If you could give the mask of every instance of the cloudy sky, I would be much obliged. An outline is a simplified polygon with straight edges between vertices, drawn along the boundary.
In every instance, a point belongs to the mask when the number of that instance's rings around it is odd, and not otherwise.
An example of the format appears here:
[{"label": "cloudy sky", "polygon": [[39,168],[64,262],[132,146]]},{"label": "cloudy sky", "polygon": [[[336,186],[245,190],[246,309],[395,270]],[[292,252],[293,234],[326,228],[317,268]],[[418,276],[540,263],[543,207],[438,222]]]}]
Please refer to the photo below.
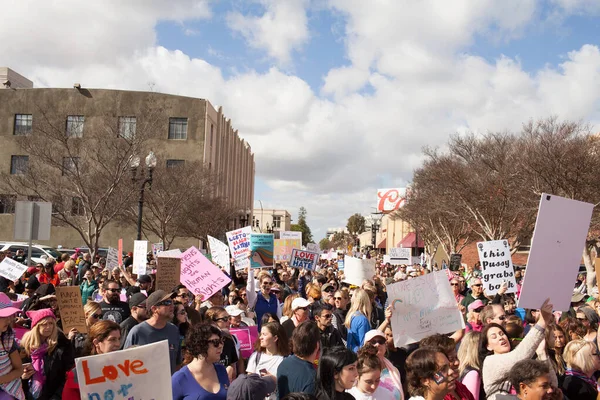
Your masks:
[{"label": "cloudy sky", "polygon": [[328,227],[344,226],[349,215],[358,212],[366,214],[375,210],[377,187],[404,187],[420,163],[422,146],[442,146],[450,134],[463,131],[518,130],[525,120],[552,115],[591,122],[598,129],[600,118],[600,0],[137,0],[84,1],[80,0],[0,0],[3,15],[0,27],[0,65],[9,66],[33,80],[37,87],[70,87],[76,81],[86,87],[146,90],[153,84],[155,91],[206,98],[223,109],[255,152],[257,170],[255,200],[265,207],[287,208],[296,220],[299,206],[307,207],[309,224],[319,240]]}]

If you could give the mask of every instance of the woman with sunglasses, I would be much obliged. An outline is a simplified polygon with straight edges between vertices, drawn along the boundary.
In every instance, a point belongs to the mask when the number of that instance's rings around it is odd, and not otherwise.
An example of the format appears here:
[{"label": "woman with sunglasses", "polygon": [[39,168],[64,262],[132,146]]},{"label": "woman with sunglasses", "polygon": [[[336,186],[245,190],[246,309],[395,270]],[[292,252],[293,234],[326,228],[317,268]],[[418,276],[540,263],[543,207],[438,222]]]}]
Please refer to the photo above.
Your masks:
[{"label": "woman with sunglasses", "polygon": [[[84,307],[84,312],[86,320],[86,324],[89,330],[94,325],[100,321],[102,317],[102,311],[100,305],[96,302],[89,301]],[[83,356],[84,346],[86,339],[88,335],[85,333],[80,333],[77,329],[73,328],[68,333],[68,339],[72,342],[75,353],[75,358],[81,357]]]},{"label": "woman with sunglasses", "polygon": [[380,387],[387,390],[395,400],[401,400],[404,398],[402,388],[401,376],[399,370],[385,357],[387,352],[387,340],[385,334],[378,330],[370,330],[365,336],[363,348],[366,348],[369,352],[368,348],[373,348],[380,362],[381,373],[380,376]]},{"label": "woman with sunglasses", "polygon": [[38,281],[42,284],[51,284],[55,287],[60,286],[60,278],[58,274],[54,272],[54,267],[55,263],[47,262],[44,266],[41,272],[38,277]]},{"label": "woman with sunglasses", "polygon": [[224,346],[224,338],[221,330],[214,325],[206,324],[199,324],[191,327],[186,337],[187,350],[193,356],[193,361],[176,372],[172,377],[173,400],[185,400],[189,399],[202,400],[226,400],[228,387],[230,382],[226,369],[220,362]]},{"label": "woman with sunglasses", "polygon": [[352,389],[358,377],[357,364],[357,355],[349,349],[341,346],[326,349],[319,361],[319,365],[316,380],[316,389],[315,394],[318,400],[354,400],[354,397],[345,391]]},{"label": "woman with sunglasses", "polygon": [[174,316],[172,322],[178,328],[180,336],[180,343],[182,351],[182,354],[184,354],[185,346],[185,338],[188,331],[191,325],[184,305],[180,302],[174,300],[174,305],[175,309],[174,312]]},{"label": "woman with sunglasses", "polygon": [[481,317],[481,313],[485,306],[480,300],[476,300],[475,302],[471,303],[468,307],[467,320],[465,329],[466,333],[474,331],[477,332],[481,332],[483,328],[483,325]]},{"label": "woman with sunglasses", "polygon": [[220,353],[220,362],[226,369],[230,380],[233,381],[238,374],[243,372],[243,359],[242,361],[242,365],[238,364],[239,358],[236,348],[236,343],[233,336],[229,332],[230,323],[229,322],[230,317],[227,311],[221,307],[212,307],[207,310],[205,316],[207,321],[220,330],[224,343],[223,347]]},{"label": "woman with sunglasses", "polygon": [[254,312],[256,313],[256,321],[260,322],[264,313],[268,312],[277,315],[280,319],[282,315],[280,302],[275,294],[270,292],[274,282],[272,277],[268,273],[264,271],[259,274],[259,278],[260,292],[257,293],[255,287],[254,272],[254,268],[248,268],[248,276],[246,290],[248,305],[249,308],[254,308]]},{"label": "woman with sunglasses", "polygon": [[578,308],[576,314],[576,318],[585,326],[586,330],[586,334],[584,337],[585,340],[598,344],[598,339],[597,341],[599,322],[599,317],[595,310],[591,307],[587,305]]},{"label": "woman with sunglasses", "polygon": [[456,372],[451,365],[444,353],[436,351],[430,348],[423,348],[415,351],[407,358],[406,367],[409,393],[413,396],[408,400],[442,400],[455,388]]},{"label": "woman with sunglasses", "polygon": [[349,294],[347,288],[341,288],[334,292],[333,301],[334,299],[334,310],[333,312],[335,316],[333,320],[333,325],[340,333],[344,342],[347,343],[347,335],[348,331],[346,326],[344,324],[348,311],[350,300]]},{"label": "woman with sunglasses", "polygon": [[584,340],[576,340],[568,343],[564,350],[564,358],[567,364],[567,368],[564,375],[560,377],[558,386],[569,399],[587,400],[590,399],[596,400],[598,397],[598,385],[596,380],[593,375],[595,371],[600,370],[600,356],[597,348],[592,342]]},{"label": "woman with sunglasses", "polygon": [[455,275],[450,281],[450,284],[455,298],[458,305],[459,303],[459,306],[464,298],[464,297],[460,292],[460,284],[458,279]]}]

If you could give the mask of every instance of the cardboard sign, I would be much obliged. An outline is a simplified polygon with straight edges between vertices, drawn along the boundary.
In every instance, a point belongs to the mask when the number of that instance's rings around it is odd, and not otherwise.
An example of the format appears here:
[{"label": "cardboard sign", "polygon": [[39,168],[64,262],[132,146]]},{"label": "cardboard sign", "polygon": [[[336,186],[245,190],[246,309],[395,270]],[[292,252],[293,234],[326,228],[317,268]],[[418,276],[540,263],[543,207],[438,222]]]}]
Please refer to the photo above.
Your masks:
[{"label": "cardboard sign", "polygon": [[110,247],[108,249],[106,260],[106,266],[110,272],[111,271],[112,271],[120,265],[119,263],[119,259],[118,250],[114,248]]},{"label": "cardboard sign", "polygon": [[250,263],[252,268],[274,267],[274,259],[273,255],[274,251],[274,238],[273,234],[252,233],[250,236],[251,245],[250,246],[251,251],[250,258]]},{"label": "cardboard sign", "polygon": [[226,233],[227,238],[232,257],[236,259],[240,258],[249,257],[250,253],[250,236],[252,233],[252,228],[248,226],[243,228],[232,231]]},{"label": "cardboard sign", "polygon": [[146,274],[147,256],[147,248],[148,242],[140,240],[141,241],[135,240],[134,242],[133,263],[132,268],[134,274],[141,275]]},{"label": "cardboard sign", "polygon": [[314,243],[307,243],[306,248],[306,250],[311,252],[320,253],[321,251],[319,245]]},{"label": "cardboard sign", "polygon": [[497,240],[495,241],[478,242],[477,247],[482,270],[482,278],[485,284],[486,293],[490,295],[495,295],[504,281],[506,281],[508,288],[507,293],[514,293],[517,291],[516,280],[514,274],[514,268],[512,262],[510,248],[507,240]]},{"label": "cardboard sign", "polygon": [[302,245],[301,243],[301,239],[275,239],[274,242],[274,247],[275,261],[278,262],[290,261],[293,249],[300,249]]},{"label": "cardboard sign", "polygon": [[377,189],[377,201],[378,203],[377,208],[379,212],[385,212],[396,211],[405,204],[406,200],[406,188],[394,188],[390,189]]},{"label": "cardboard sign", "polygon": [[213,294],[221,289],[232,280],[217,267],[205,257],[202,254],[198,249],[192,246],[180,256],[181,264],[180,282],[186,286],[194,295],[202,294],[206,300],[210,298]]},{"label": "cardboard sign", "polygon": [[156,290],[161,289],[170,292],[180,283],[179,279],[181,271],[181,259],[178,257],[157,257],[156,284]]},{"label": "cardboard sign", "polygon": [[229,247],[225,244],[212,236],[208,235],[208,240],[210,248],[211,257],[213,262],[222,267],[229,268],[230,266],[230,254]]},{"label": "cardboard sign", "polygon": [[21,277],[27,269],[27,266],[7,257],[0,263],[0,275],[5,278],[12,282],[13,282],[21,278]]},{"label": "cardboard sign", "polygon": [[82,298],[80,288],[77,286],[58,286],[56,289],[56,297],[60,312],[61,319],[63,326],[63,331],[67,334],[73,328],[77,329],[80,333],[87,333],[86,317],[83,308]]},{"label": "cardboard sign", "polygon": [[412,248],[390,248],[389,260],[388,262],[392,265],[404,265],[402,264],[410,265],[412,260],[412,254],[411,256]]},{"label": "cardboard sign", "polygon": [[122,399],[165,400],[172,400],[171,372],[170,370],[168,341],[164,340],[160,342],[113,352],[76,359],[77,374],[81,399],[90,400]]},{"label": "cardboard sign", "polygon": [[550,298],[555,310],[560,311],[568,311],[570,306],[574,283],[577,276],[594,206],[593,204],[546,194],[541,195],[540,204],[525,276],[517,307],[536,309],[540,307],[546,298]]},{"label": "cardboard sign", "polygon": [[464,328],[464,321],[453,294],[446,272],[442,270],[404,281],[398,282],[387,286],[389,303],[392,307],[392,316],[391,321],[395,345],[398,347],[417,342],[426,337],[436,333],[446,334]]},{"label": "cardboard sign", "polygon": [[153,243],[152,246],[152,253],[154,258],[156,258],[158,253],[158,252],[163,251],[164,247],[163,243]]},{"label": "cardboard sign", "polygon": [[344,282],[348,283],[352,285],[361,286],[365,280],[372,279],[376,272],[375,267],[375,259],[361,259],[345,256],[344,261]]},{"label": "cardboard sign", "polygon": [[315,270],[316,266],[319,259],[319,254],[317,253],[295,249],[293,249],[290,263],[290,267],[297,268],[304,268],[310,270]]},{"label": "cardboard sign", "polygon": [[258,338],[258,330],[257,326],[247,326],[249,327],[237,328],[233,328],[229,329],[230,333],[236,336],[240,345],[240,351],[243,358],[248,359],[254,350],[254,344]]},{"label": "cardboard sign", "polygon": [[462,254],[456,253],[450,255],[450,261],[449,266],[450,270],[454,271],[458,271],[461,266],[462,256]]},{"label": "cardboard sign", "polygon": [[118,242],[118,263],[119,265],[123,265],[123,239],[119,239]]}]

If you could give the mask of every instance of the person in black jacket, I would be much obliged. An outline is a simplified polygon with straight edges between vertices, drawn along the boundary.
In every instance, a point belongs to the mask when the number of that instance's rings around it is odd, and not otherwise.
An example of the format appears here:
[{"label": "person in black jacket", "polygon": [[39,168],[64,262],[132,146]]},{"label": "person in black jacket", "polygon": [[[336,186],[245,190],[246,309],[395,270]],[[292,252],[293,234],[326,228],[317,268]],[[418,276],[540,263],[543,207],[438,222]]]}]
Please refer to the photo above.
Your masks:
[{"label": "person in black jacket", "polygon": [[21,344],[27,356],[24,362],[32,365],[26,368],[24,384],[24,389],[33,398],[41,400],[58,400],[62,398],[63,387],[66,381],[66,375],[75,365],[73,348],[71,343],[57,327],[55,314],[49,308],[27,312],[27,316],[31,319],[31,331],[27,332],[23,338]]},{"label": "person in black jacket", "polygon": [[337,329],[332,326],[333,307],[328,304],[320,304],[313,309],[315,321],[320,331],[321,349],[324,349],[336,346],[345,346],[340,333]]}]

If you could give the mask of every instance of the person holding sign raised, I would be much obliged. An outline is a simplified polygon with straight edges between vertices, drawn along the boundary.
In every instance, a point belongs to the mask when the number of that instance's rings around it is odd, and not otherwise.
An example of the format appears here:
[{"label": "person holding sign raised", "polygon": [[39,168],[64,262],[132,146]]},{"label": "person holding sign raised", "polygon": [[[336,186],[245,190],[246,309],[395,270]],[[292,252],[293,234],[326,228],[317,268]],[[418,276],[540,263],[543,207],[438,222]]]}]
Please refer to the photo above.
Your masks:
[{"label": "person holding sign raised", "polygon": [[260,322],[264,313],[270,313],[280,318],[282,317],[281,307],[276,295],[271,293],[271,289],[273,284],[273,278],[265,271],[261,272],[259,276],[260,292],[257,293],[255,287],[254,272],[254,268],[248,268],[248,275],[246,291],[249,308],[254,308],[256,315],[256,319],[259,324],[258,328],[260,329]]}]

